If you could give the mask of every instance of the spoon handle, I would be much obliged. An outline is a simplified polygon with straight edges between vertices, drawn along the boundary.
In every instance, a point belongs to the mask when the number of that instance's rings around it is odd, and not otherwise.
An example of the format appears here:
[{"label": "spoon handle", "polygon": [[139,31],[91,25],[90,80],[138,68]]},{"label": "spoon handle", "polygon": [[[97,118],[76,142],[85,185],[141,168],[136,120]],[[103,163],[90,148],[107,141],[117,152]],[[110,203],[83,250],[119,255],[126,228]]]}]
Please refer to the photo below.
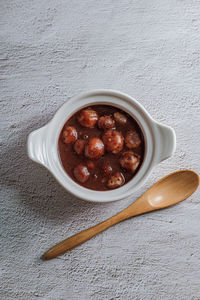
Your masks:
[{"label": "spoon handle", "polygon": [[93,237],[99,233],[120,222],[132,217],[151,211],[156,209],[151,206],[150,206],[146,200],[145,194],[143,194],[140,198],[128,207],[123,210],[115,215],[100,223],[92,227],[78,233],[62,241],[53,247],[43,254],[42,258],[45,260],[51,259],[56,257],[72,249],[85,242]]},{"label": "spoon handle", "polygon": [[64,240],[53,247],[46,252],[42,257],[42,258],[46,260],[54,258],[79,245],[85,242],[93,237],[99,233],[116,224],[131,217],[127,210],[128,209],[126,209],[106,220],[90,228],[80,232]]}]

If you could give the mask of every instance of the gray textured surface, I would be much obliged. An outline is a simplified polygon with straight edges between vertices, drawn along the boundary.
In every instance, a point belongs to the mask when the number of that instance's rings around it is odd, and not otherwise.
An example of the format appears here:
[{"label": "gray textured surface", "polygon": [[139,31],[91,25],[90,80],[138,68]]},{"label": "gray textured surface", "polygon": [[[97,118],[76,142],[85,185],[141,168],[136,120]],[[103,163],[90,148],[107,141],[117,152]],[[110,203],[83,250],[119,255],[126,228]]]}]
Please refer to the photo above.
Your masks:
[{"label": "gray textured surface", "polygon": [[[118,1],[110,0],[104,1],[90,0],[80,1],[58,0],[14,1],[1,0],[0,6],[1,22],[0,36],[1,40],[0,64],[1,94],[1,179],[2,183],[1,202],[1,280],[0,299],[73,299],[77,300],[128,299],[163,299],[200,300],[200,190],[179,206],[126,221],[97,236],[85,244],[58,258],[48,262],[42,262],[39,257],[46,249],[62,239],[109,217],[132,202],[156,180],[172,171],[182,168],[192,168],[200,173],[200,8],[200,1],[185,0],[151,1]],[[135,97],[144,105],[154,118],[175,128],[178,143],[175,155],[155,168],[146,185],[129,199],[116,203],[103,205],[87,203],[73,198],[60,187],[46,170],[27,159],[26,151],[26,138],[28,133],[46,123],[63,103],[73,95],[92,88],[111,88],[121,90]]]}]

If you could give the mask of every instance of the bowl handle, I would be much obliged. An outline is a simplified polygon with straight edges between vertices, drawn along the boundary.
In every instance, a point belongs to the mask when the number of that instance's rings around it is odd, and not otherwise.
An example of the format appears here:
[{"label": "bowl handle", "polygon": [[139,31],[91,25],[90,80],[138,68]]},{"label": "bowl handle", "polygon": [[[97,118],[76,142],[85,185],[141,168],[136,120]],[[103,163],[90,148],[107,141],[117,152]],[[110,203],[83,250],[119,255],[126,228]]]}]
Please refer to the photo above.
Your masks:
[{"label": "bowl handle", "polygon": [[46,167],[47,168],[49,168],[46,151],[46,143],[47,129],[47,125],[43,127],[30,133],[27,140],[27,149],[29,158],[38,163]]},{"label": "bowl handle", "polygon": [[158,146],[157,157],[157,163],[159,163],[173,155],[174,151],[175,153],[176,145],[176,137],[174,129],[168,126],[158,123],[156,123],[156,137]]}]

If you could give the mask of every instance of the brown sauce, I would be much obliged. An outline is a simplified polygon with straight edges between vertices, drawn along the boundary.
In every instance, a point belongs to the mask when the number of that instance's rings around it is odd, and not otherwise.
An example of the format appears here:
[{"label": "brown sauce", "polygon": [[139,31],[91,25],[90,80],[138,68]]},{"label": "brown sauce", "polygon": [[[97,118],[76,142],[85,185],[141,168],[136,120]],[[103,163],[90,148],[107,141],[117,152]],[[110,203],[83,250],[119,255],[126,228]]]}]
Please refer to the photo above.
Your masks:
[{"label": "brown sauce", "polygon": [[[69,176],[77,183],[88,189],[102,191],[111,190],[127,183],[136,175],[142,164],[144,157],[144,152],[145,148],[143,135],[141,130],[135,120],[130,115],[115,107],[106,105],[93,105],[80,110],[71,117],[65,124],[60,134],[58,142],[58,149],[60,154],[60,158],[64,169]],[[92,158],[85,157],[87,153],[85,149],[90,139],[95,137],[101,139],[104,144],[103,154],[101,153],[100,157]],[[109,130],[113,130],[120,133],[119,140],[121,135],[124,143],[121,151],[119,147],[115,150],[120,152],[114,153],[110,152],[113,146],[113,141],[110,142],[109,136],[107,140],[104,135]],[[102,116],[109,116],[114,122],[113,129],[102,129],[99,119]],[[75,150],[75,142],[78,139],[84,140],[84,149],[80,155]],[[94,111],[93,116],[91,113],[91,120],[88,121],[92,128],[85,127],[88,120],[86,114],[84,115],[83,111],[87,110]],[[118,118],[115,118],[117,112],[123,115],[126,121],[125,124],[119,122]],[[82,177],[76,175],[79,174],[79,165],[84,166],[84,172]],[[117,183],[120,186],[112,185],[119,173],[121,177],[117,179]],[[123,160],[123,152],[128,152],[126,161]],[[131,153],[131,164],[133,161],[133,168],[129,169],[130,163],[130,151]],[[134,147],[130,149],[131,145],[133,138]],[[72,129],[74,129],[76,134],[75,135]],[[128,159],[128,167],[126,165]],[[107,173],[104,172],[106,168]],[[79,117],[83,115],[83,118]],[[134,161],[135,158],[136,164]]]}]

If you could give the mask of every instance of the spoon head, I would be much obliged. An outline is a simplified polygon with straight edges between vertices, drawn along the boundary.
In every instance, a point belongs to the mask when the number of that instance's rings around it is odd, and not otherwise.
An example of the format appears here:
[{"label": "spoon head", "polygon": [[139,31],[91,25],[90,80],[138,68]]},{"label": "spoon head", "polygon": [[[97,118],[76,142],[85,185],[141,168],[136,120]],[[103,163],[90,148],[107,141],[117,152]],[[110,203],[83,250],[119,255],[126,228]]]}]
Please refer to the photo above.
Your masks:
[{"label": "spoon head", "polygon": [[200,178],[198,174],[191,170],[181,170],[170,174],[160,180],[155,184],[145,193],[145,197],[150,205],[155,209],[164,208],[176,204],[184,200],[193,194],[197,188],[200,182]]}]

